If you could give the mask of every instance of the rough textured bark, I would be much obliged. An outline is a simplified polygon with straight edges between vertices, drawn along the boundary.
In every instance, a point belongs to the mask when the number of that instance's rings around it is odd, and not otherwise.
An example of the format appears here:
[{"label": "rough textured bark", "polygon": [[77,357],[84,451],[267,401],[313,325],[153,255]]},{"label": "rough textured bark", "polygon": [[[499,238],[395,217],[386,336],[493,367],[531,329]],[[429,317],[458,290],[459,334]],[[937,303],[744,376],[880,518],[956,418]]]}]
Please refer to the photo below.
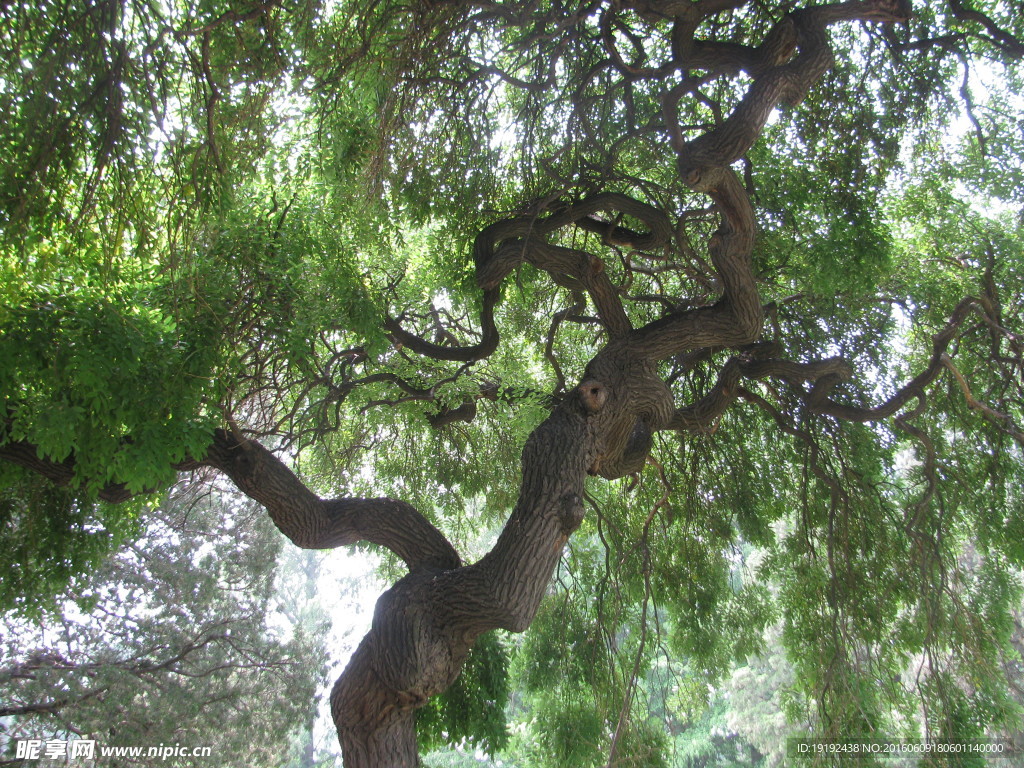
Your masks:
[{"label": "rough textured bark", "polygon": [[489,629],[525,630],[533,619],[567,539],[583,520],[583,488],[588,473],[613,474],[635,468],[646,456],[646,447],[632,455],[629,437],[640,419],[656,425],[667,423],[672,411],[667,388],[631,355],[615,347],[592,362],[587,380],[531,435],[523,451],[523,477],[518,501],[494,548],[476,564],[455,569],[415,568],[379,600],[371,629],[332,692],[332,708],[348,766],[417,766],[414,710],[452,683],[475,639]]}]

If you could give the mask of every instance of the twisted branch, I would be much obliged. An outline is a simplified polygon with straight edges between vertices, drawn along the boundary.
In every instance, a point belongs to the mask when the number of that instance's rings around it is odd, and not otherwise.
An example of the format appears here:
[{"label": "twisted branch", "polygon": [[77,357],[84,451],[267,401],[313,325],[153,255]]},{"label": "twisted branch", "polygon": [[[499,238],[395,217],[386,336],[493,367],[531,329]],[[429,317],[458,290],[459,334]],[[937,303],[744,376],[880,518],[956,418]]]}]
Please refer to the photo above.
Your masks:
[{"label": "twisted branch", "polygon": [[[176,470],[185,471],[208,467],[221,471],[244,493],[265,507],[276,526],[298,547],[310,549],[327,549],[365,541],[385,547],[400,557],[411,570],[421,567],[454,568],[460,564],[460,557],[445,536],[410,504],[390,498],[345,498],[323,499],[316,495],[277,457],[261,445],[251,440],[240,441],[225,430],[216,430],[206,456],[201,459],[189,458],[173,465]],[[33,471],[62,486],[72,486],[76,481],[74,454],[59,462],[40,457],[36,447],[23,441],[10,441],[0,446],[0,457]],[[116,503],[124,502],[134,495],[124,484],[110,484],[100,489],[98,496],[101,500]]]}]

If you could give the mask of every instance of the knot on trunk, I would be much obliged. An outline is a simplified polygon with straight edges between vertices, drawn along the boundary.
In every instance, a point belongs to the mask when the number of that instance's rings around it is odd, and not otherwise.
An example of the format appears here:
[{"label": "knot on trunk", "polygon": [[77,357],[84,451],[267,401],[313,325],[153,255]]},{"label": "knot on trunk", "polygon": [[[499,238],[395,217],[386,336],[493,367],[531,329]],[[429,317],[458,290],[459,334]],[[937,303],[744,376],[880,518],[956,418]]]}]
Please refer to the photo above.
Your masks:
[{"label": "knot on trunk", "polygon": [[607,387],[599,381],[595,379],[587,379],[578,386],[577,390],[582,404],[587,413],[592,414],[598,413],[604,406],[607,401],[609,393]]},{"label": "knot on trunk", "polygon": [[559,520],[563,535],[568,536],[574,532],[579,526],[584,518],[585,510],[581,498],[575,492],[562,497],[561,502],[561,508],[559,512]]},{"label": "knot on trunk", "polygon": [[587,471],[611,480],[642,470],[651,448],[653,433],[668,424],[675,410],[671,391],[658,375],[656,363],[646,358],[634,356],[627,346],[609,349],[589,364],[586,377],[577,388],[580,401],[587,413],[587,429],[591,431],[594,454]]}]

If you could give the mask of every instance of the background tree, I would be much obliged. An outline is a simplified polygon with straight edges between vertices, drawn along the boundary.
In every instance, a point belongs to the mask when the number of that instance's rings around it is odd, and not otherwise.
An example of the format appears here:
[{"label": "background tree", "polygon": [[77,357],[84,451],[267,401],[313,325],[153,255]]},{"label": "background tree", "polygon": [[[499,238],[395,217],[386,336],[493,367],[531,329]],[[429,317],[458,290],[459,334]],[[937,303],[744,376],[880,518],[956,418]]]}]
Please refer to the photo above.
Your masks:
[{"label": "background tree", "polygon": [[[332,636],[331,651],[335,650],[337,639],[331,635],[332,619],[327,606],[331,605],[339,616],[341,606],[335,601],[327,602],[325,594],[321,592],[320,585],[324,578],[322,553],[289,547],[283,549],[279,556],[274,589],[274,611],[283,617],[287,626],[299,629],[304,635],[318,639],[323,657],[328,657],[326,638]],[[304,723],[297,727],[293,722],[292,755],[285,768],[316,768],[333,764],[335,739],[330,739],[331,749],[325,749],[326,743],[322,727],[318,727],[318,707],[306,710]],[[340,590],[358,590],[356,585],[338,584]],[[327,673],[326,665],[318,685],[323,686]]]},{"label": "background tree", "polygon": [[[77,583],[46,616],[30,622],[6,615],[0,680],[0,717],[4,717],[3,741],[12,758],[15,739],[94,738],[103,746],[205,746],[220,765],[284,765],[282,745],[314,712],[314,693],[324,673],[323,625],[311,622],[290,624],[273,618],[275,564],[281,541],[258,506],[208,493],[198,498],[177,497],[139,519],[140,536]],[[210,758],[180,760],[179,765],[208,765]],[[167,758],[151,758],[154,766]]]},{"label": "background tree", "polygon": [[[277,527],[300,548],[381,545],[406,566],[379,601],[373,627],[332,692],[332,706],[347,765],[416,765],[416,710],[453,684],[477,640],[495,628],[521,632],[533,622],[570,536],[599,555],[569,558],[581,586],[566,613],[569,633],[591,638],[608,674],[593,673],[593,755],[657,765],[659,748],[638,691],[650,662],[664,648],[712,681],[762,646],[764,628],[779,616],[794,669],[796,704],[821,738],[914,731],[949,740],[976,737],[1019,717],[1000,663],[1012,651],[1010,609],[1020,600],[1021,336],[1021,14],[999,0],[863,0],[821,5],[726,0],[601,2],[263,3],[56,0],[1,9],[3,145],[0,389],[4,394],[4,571],[8,605],[21,605],[132,535],[131,507],[108,507],[166,487],[178,472],[214,468],[266,508]],[[750,545],[765,551],[764,564],[737,581],[732,563]],[[501,531],[482,556],[462,559],[480,529]],[[473,668],[501,667],[498,643]],[[923,671],[906,685],[900,677],[911,660]],[[39,489],[32,472],[62,489]]]}]

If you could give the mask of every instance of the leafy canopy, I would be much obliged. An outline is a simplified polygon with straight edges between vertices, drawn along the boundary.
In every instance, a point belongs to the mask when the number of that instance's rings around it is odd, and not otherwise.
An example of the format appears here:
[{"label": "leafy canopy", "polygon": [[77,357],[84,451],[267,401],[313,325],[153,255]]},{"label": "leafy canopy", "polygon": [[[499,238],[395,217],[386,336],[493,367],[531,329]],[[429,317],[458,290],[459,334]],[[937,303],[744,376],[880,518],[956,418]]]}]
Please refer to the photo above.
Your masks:
[{"label": "leafy canopy", "polygon": [[[515,497],[519,447],[553,401],[570,389],[603,342],[583,294],[526,265],[505,285],[495,318],[502,340],[495,354],[471,364],[419,356],[385,331],[394,322],[444,347],[473,343],[481,301],[471,252],[476,234],[499,217],[545,213],[599,192],[625,193],[671,214],[673,247],[641,257],[583,228],[562,236],[561,244],[599,252],[634,326],[717,299],[720,284],[705,252],[718,213],[681,182],[670,146],[719,123],[737,106],[751,80],[750,68],[706,65],[677,72],[672,27],[653,3],[420,3],[50,0],[0,7],[0,289],[0,447],[75,466],[67,489],[42,488],[23,468],[3,465],[0,514],[4,606],[28,610],[135,530],[131,508],[96,504],[104,488],[159,492],[172,481],[175,466],[202,455],[215,425],[263,439],[292,458],[310,484],[326,493],[397,494],[430,515],[464,551],[494,530]],[[747,397],[700,434],[654,436],[654,467],[635,479],[591,486],[590,513],[564,564],[559,588],[512,667],[528,694],[518,713],[542,731],[546,753],[582,765],[647,733],[653,670],[663,655],[712,685],[761,648],[764,629],[778,621],[796,673],[789,714],[818,733],[877,733],[919,727],[950,737],[975,737],[1018,717],[1000,665],[1012,659],[1010,608],[1018,602],[1024,553],[1021,453],[1022,166],[1022,17],[1006,2],[921,0],[906,25],[837,24],[829,28],[836,63],[799,103],[775,111],[738,167],[752,196],[759,228],[753,257],[770,340],[792,361],[843,356],[857,373],[836,395],[860,409],[883,403],[930,362],[934,342],[966,296],[978,296],[988,318],[962,322],[940,379],[899,417],[863,424],[810,414],[802,398],[777,382],[749,382]],[[790,3],[724,4],[701,24],[698,37],[728,45],[757,45]],[[506,652],[498,642],[477,661],[480,682],[423,716],[440,733],[459,734],[467,706],[502,694],[504,679],[488,666]],[[666,361],[661,372],[681,404],[709,392],[728,356],[711,349]],[[571,721],[591,735],[590,741],[559,741]],[[645,225],[625,214],[615,224],[641,231]],[[687,707],[707,703],[697,684]]]}]

